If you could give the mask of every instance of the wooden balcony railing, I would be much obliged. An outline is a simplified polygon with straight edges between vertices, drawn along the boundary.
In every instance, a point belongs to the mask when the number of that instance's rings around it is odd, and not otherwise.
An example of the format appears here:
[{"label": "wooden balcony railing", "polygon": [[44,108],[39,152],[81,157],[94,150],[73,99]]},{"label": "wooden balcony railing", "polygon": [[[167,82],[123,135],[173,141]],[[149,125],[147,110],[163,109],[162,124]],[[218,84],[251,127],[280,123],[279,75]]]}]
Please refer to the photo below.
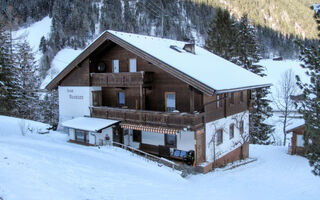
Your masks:
[{"label": "wooden balcony railing", "polygon": [[204,124],[204,113],[197,114],[181,113],[173,113],[153,111],[139,110],[108,107],[91,107],[91,116],[94,117],[111,119],[116,120],[120,120],[125,123],[129,123],[142,125],[149,126],[160,127],[164,127],[178,129],[182,130],[182,129],[186,128],[193,131],[203,128]]},{"label": "wooden balcony railing", "polygon": [[120,73],[91,73],[91,84],[92,86],[113,87],[137,87],[139,86],[148,84],[152,82],[152,73],[148,72],[122,72]]}]

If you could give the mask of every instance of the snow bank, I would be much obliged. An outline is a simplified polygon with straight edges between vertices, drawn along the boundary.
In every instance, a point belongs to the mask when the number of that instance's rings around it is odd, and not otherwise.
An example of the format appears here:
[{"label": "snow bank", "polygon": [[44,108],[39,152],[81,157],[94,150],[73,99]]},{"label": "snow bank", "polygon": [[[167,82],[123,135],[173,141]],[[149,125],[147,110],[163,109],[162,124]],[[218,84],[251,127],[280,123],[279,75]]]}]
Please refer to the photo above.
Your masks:
[{"label": "snow bank", "polygon": [[33,121],[32,120],[20,119],[12,117],[4,116],[0,115],[0,138],[1,136],[10,135],[22,135],[22,133],[26,134],[35,133],[42,133],[46,131],[50,126],[50,125],[39,122]]},{"label": "snow bank", "polygon": [[43,81],[40,87],[42,89],[44,89],[49,82],[53,79],[69,64],[83,51],[81,50],[75,50],[71,48],[67,47],[69,48],[65,48],[58,52],[57,54],[54,58],[51,63],[51,67],[48,71],[46,78]]}]

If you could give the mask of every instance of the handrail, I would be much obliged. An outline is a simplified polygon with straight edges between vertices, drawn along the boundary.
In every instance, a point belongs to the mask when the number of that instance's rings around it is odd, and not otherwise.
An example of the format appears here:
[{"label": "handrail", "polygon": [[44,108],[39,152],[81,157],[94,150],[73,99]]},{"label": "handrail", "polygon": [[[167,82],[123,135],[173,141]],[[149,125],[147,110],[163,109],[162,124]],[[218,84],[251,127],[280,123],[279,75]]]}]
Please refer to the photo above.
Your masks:
[{"label": "handrail", "polygon": [[172,128],[182,129],[185,128],[189,128],[192,130],[196,130],[202,126],[203,126],[203,119],[204,113],[193,114],[187,113],[174,113],[155,111],[130,109],[118,108],[102,106],[103,107],[90,107],[91,111],[91,115],[94,117],[105,117],[109,119],[113,119],[120,120],[127,123],[139,123],[146,124],[152,126],[166,126]]},{"label": "handrail", "polygon": [[145,157],[144,158],[163,164],[168,167],[170,167],[174,170],[178,170],[181,171],[182,169],[183,168],[179,165],[173,162],[171,162],[161,157],[158,157],[154,155],[148,153],[132,147],[124,144],[112,141],[110,141],[112,145],[118,146],[123,149],[128,150],[132,152],[141,154]]}]

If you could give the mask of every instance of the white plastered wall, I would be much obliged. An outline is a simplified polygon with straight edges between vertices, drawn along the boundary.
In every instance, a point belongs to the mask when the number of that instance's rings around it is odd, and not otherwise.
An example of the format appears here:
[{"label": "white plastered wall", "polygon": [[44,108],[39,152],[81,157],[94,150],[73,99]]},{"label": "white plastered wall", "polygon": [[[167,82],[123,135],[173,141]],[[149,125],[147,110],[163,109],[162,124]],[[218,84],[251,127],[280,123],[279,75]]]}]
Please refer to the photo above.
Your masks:
[{"label": "white plastered wall", "polygon": [[90,108],[88,107],[92,106],[92,91],[100,91],[102,87],[97,87],[77,86],[59,86],[58,90],[59,94],[59,124],[67,120],[73,119],[73,118],[77,117],[90,116]]},{"label": "white plastered wall", "polygon": [[142,131],[142,143],[146,144],[157,145],[157,146],[160,145],[164,145],[164,134],[162,133],[148,132]]},{"label": "white plastered wall", "polygon": [[[244,123],[244,135],[248,137],[249,131],[249,112],[245,111],[231,116],[207,123],[206,124],[206,160],[209,162],[213,162],[215,154],[215,159],[218,159],[230,152],[241,146],[243,140],[240,134],[239,128],[239,124],[236,123],[243,119]],[[223,131],[223,143],[216,145],[216,131],[220,129],[224,130]],[[234,124],[234,137],[230,139],[229,134],[229,128],[232,123]]]},{"label": "white plastered wall", "polygon": [[[102,145],[111,144],[113,134],[112,129],[112,127],[109,127],[102,130],[101,133],[95,132],[88,132],[89,140],[89,144],[96,145]],[[69,139],[71,140],[75,140],[75,129],[71,128],[69,128]],[[108,141],[106,140],[106,136],[109,136],[110,140]]]},{"label": "white plastered wall", "polygon": [[194,132],[190,131],[181,131],[181,132],[177,134],[177,149],[187,151],[191,150],[195,150],[195,143]]},{"label": "white plastered wall", "polygon": [[[194,132],[190,131],[181,131],[181,132],[177,134],[177,149],[186,151],[193,150],[195,149],[195,145]],[[142,131],[142,143],[146,144],[157,145],[155,146],[161,145],[165,145],[165,134],[161,133],[149,132]]]}]

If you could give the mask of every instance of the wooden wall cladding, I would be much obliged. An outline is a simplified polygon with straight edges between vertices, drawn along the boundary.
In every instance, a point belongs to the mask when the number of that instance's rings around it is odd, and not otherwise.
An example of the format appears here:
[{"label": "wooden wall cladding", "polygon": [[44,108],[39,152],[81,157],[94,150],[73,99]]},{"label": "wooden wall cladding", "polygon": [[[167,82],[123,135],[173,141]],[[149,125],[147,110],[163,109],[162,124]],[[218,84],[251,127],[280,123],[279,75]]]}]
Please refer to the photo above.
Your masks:
[{"label": "wooden wall cladding", "polygon": [[68,76],[65,76],[65,78],[61,80],[60,85],[63,86],[89,86],[90,84],[89,64],[89,59],[86,59],[77,67],[72,70]]},{"label": "wooden wall cladding", "polygon": [[[182,112],[190,112],[190,92],[189,85],[183,82],[169,74],[160,69],[147,61],[137,56],[123,48],[117,45],[112,48],[105,51],[105,54],[98,58],[94,58],[96,63],[102,62],[106,64],[106,72],[111,74],[112,70],[112,60],[119,60],[119,72],[129,72],[129,59],[136,58],[137,60],[137,71],[153,72],[153,80],[150,88],[145,90],[146,108],[148,110],[161,111],[165,111],[165,92],[176,92],[176,109]],[[103,105],[110,106],[114,106],[111,101],[113,101],[118,98],[114,96],[119,89],[115,89],[105,88],[103,91]],[[125,88],[125,92],[129,94],[126,98],[129,108],[135,108],[136,102],[139,97],[140,93],[139,89],[131,89]],[[194,110],[200,112],[202,109],[202,93],[195,91],[194,94]],[[110,94],[107,94],[109,90]],[[134,99],[129,99],[132,97]]]},{"label": "wooden wall cladding", "polygon": [[206,116],[206,122],[209,122],[238,113],[248,110],[248,98],[247,91],[242,91],[243,96],[241,100],[241,92],[239,91],[240,92],[235,92],[233,93],[234,97],[233,103],[232,101],[228,94],[219,94],[220,99],[220,103],[218,108],[217,99],[217,95],[210,96],[204,95],[203,102],[205,106]]}]

